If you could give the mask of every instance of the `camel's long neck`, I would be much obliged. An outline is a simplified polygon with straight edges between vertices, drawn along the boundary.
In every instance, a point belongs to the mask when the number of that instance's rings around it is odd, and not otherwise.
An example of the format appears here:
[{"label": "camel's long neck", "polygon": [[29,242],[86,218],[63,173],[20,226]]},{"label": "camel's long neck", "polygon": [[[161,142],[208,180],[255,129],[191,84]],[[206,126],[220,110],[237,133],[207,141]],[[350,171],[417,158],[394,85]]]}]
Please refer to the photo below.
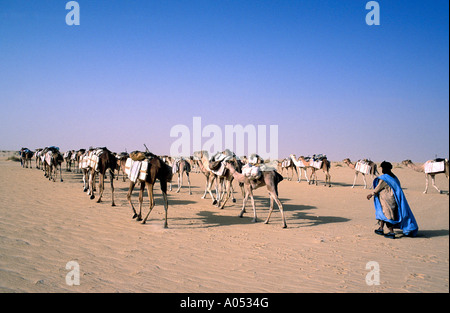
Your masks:
[{"label": "camel's long neck", "polygon": [[352,168],[350,169],[355,169],[355,164],[351,163],[353,162],[349,162],[347,163],[346,163],[348,167]]},{"label": "camel's long neck", "polygon": [[419,166],[413,163],[409,163],[407,166],[414,170],[418,172],[424,172],[424,168],[423,166]]}]

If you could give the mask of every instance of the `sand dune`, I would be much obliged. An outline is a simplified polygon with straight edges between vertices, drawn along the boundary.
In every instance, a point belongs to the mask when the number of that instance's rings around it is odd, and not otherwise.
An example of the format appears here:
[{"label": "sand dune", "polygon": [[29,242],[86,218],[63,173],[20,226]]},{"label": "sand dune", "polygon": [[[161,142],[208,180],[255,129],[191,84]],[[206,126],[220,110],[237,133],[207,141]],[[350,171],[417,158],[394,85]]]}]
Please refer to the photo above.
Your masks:
[{"label": "sand dune", "polygon": [[[156,206],[145,226],[131,219],[132,214],[125,197],[128,187],[128,182],[115,181],[117,207],[110,207],[111,194],[108,182],[101,204],[94,203],[82,190],[81,175],[63,171],[64,182],[49,182],[40,170],[21,168],[19,164],[2,158],[0,163],[0,291],[5,292],[355,292],[449,292],[449,198],[447,194],[438,194],[431,186],[427,195],[422,194],[425,182],[424,175],[402,167],[394,168],[420,227],[419,237],[415,238],[400,237],[394,241],[373,234],[376,224],[372,202],[364,198],[369,192],[362,187],[362,181],[352,190],[353,171],[346,167],[333,165],[331,170],[333,187],[315,186],[284,180],[279,187],[280,197],[285,207],[288,229],[281,229],[281,215],[275,209],[269,225],[262,224],[267,215],[268,200],[266,190],[256,190],[259,223],[251,223],[251,206],[244,218],[237,218],[243,197],[236,192],[237,203],[229,203],[222,211],[211,205],[211,199],[202,200],[204,178],[202,174],[191,173],[193,195],[189,196],[186,188],[182,188],[181,193],[169,192],[169,229],[163,229],[164,211],[158,184],[156,187]],[[376,260],[380,267],[380,285],[366,285],[366,263]],[[65,264],[70,261],[77,261],[80,267],[80,285],[68,286],[65,279],[68,271]],[[436,183],[448,193],[448,180],[440,174]],[[143,208],[147,213],[148,201],[146,197]],[[137,204],[137,190],[132,197]],[[323,180],[323,173],[319,173],[319,179]]]}]

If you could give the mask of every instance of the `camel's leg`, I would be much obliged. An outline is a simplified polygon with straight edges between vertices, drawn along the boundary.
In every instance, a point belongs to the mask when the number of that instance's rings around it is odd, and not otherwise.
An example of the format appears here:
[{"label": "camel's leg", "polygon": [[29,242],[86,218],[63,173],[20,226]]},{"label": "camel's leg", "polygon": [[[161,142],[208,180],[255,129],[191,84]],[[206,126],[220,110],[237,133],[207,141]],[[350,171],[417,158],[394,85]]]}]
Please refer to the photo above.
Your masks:
[{"label": "camel's leg", "polygon": [[137,217],[137,214],[135,209],[132,203],[131,199],[131,195],[133,190],[135,186],[135,183],[131,181],[130,180],[130,184],[129,189],[127,195],[127,199],[133,211],[134,215],[133,214],[133,219]]},{"label": "camel's leg", "polygon": [[280,211],[282,218],[283,228],[287,228],[286,220],[285,219],[284,210],[282,205],[277,195],[273,195],[272,193],[272,196],[277,204],[278,207]]},{"label": "camel's leg", "polygon": [[327,173],[328,181],[328,186],[331,187],[331,175],[328,171]]},{"label": "camel's leg", "polygon": [[181,170],[181,168],[177,174],[178,178],[177,176],[177,187],[178,185],[176,193],[179,193],[183,182],[183,174]]},{"label": "camel's leg", "polygon": [[113,183],[114,179],[114,174],[111,170],[110,172],[111,182],[109,183],[111,183],[112,199],[112,206],[117,206],[115,205],[114,196],[114,187]]},{"label": "camel's leg", "polygon": [[231,196],[233,204],[234,202],[235,204],[236,200],[234,196],[234,188],[232,184],[230,184]]},{"label": "camel's leg", "polygon": [[95,176],[95,172],[92,168],[90,171],[89,179],[89,183],[90,197],[91,200],[95,198],[94,192]]},{"label": "camel's leg", "polygon": [[426,174],[426,184],[425,191],[422,193],[426,194],[428,190],[429,179],[428,176],[430,175]]},{"label": "camel's leg", "polygon": [[147,183],[146,183],[147,187],[148,195],[150,204],[149,207],[149,211],[143,221],[142,224],[145,224],[148,218],[148,217],[152,210],[154,206],[153,186],[153,184]]},{"label": "camel's leg", "polygon": [[355,171],[355,174],[353,184],[351,188],[354,188],[358,175],[358,171]]},{"label": "camel's leg", "polygon": [[227,180],[226,180],[226,188],[225,195],[224,199],[225,198],[221,205],[220,204],[219,209],[223,209],[226,203],[230,197],[231,189],[231,181]]},{"label": "camel's leg", "polygon": [[102,202],[101,201],[102,196],[104,191],[104,180],[105,174],[101,173],[99,173],[99,196],[97,202],[98,203]]},{"label": "camel's leg", "polygon": [[142,211],[143,199],[143,195],[146,183],[141,181],[140,184],[139,201],[139,213],[136,220],[139,221],[143,220],[142,219]]},{"label": "camel's leg", "polygon": [[364,189],[367,189],[367,185],[366,176],[365,174],[362,174],[363,179],[364,183]]},{"label": "camel's leg", "polygon": [[245,206],[249,196],[249,192],[247,188],[245,191],[245,195],[243,201],[243,205],[240,213],[239,216],[240,217],[242,218],[244,213],[246,212],[245,210]]},{"label": "camel's leg", "polygon": [[163,181],[160,181],[161,191],[162,191],[164,207],[165,211],[165,219],[164,228],[168,228],[168,207],[167,190],[167,182]]},{"label": "camel's leg", "polygon": [[191,188],[190,180],[189,175],[188,171],[187,173],[186,171],[187,181],[188,181],[189,195],[192,195]]},{"label": "camel's leg", "polygon": [[207,186],[208,188],[208,179],[206,179],[205,190],[203,196],[202,195],[201,199],[205,199],[208,191]]},{"label": "camel's leg", "polygon": [[269,193],[270,205],[269,209],[269,213],[264,223],[267,224],[269,223],[269,220],[271,216],[273,209],[273,198],[270,192]]},{"label": "camel's leg", "polygon": [[257,218],[256,209],[255,203],[252,190],[250,188],[250,195],[252,203],[253,210],[254,214],[254,218],[253,218],[252,222],[256,223],[257,222]]},{"label": "camel's leg", "polygon": [[440,193],[441,193],[441,191],[435,184],[435,175],[431,175],[432,182],[432,186]]},{"label": "camel's leg", "polygon": [[[217,204],[217,200],[213,195],[211,189],[212,183],[216,180],[214,175],[211,174],[208,179],[207,190],[209,193],[213,201],[212,203],[213,205]],[[217,188],[217,180],[216,183],[216,195],[218,195]]]},{"label": "camel's leg", "polygon": [[89,187],[89,183],[88,172],[84,169],[82,170],[83,176],[83,185],[84,189],[83,190],[84,192],[88,192],[89,195],[90,192]]}]

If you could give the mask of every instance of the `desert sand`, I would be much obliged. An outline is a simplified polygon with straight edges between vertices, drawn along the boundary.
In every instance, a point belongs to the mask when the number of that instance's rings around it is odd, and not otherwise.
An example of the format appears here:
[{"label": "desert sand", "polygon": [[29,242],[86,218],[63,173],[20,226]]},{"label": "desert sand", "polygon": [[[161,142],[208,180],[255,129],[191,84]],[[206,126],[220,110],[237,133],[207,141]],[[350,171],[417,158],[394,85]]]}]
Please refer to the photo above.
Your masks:
[{"label": "desert sand", "polygon": [[[192,195],[188,195],[186,182],[180,193],[169,192],[169,229],[163,229],[164,212],[158,183],[156,187],[156,205],[145,226],[133,220],[131,210],[125,198],[129,182],[115,181],[117,207],[111,207],[111,191],[108,177],[102,203],[97,204],[82,191],[81,174],[63,172],[64,182],[49,182],[40,170],[21,168],[20,163],[6,160],[6,155],[0,155],[0,292],[192,292],[196,293],[237,292],[290,293],[313,292],[449,292],[449,183],[444,175],[437,175],[437,184],[446,193],[440,194],[430,186],[428,194],[424,194],[425,175],[399,165],[392,170],[399,178],[420,228],[418,238],[403,237],[398,231],[398,238],[394,240],[375,235],[376,224],[372,199],[368,202],[361,177],[354,189],[351,188],[354,172],[341,163],[333,162],[331,170],[333,187],[329,188],[322,185],[324,174],[319,172],[319,186],[308,185],[304,180],[300,183],[284,180],[279,186],[280,197],[285,209],[288,228],[282,229],[280,212],[275,208],[270,224],[263,223],[267,215],[269,202],[265,188],[255,191],[259,223],[252,223],[252,210],[249,202],[246,216],[238,218],[243,196],[236,191],[237,203],[229,202],[222,211],[211,205],[211,199],[199,199],[203,193],[205,180],[203,174],[191,173]],[[79,264],[80,285],[66,285],[66,264],[73,260]],[[368,285],[365,280],[369,272],[365,265],[372,260],[379,264],[380,285]],[[137,205],[138,191],[134,191],[133,199]],[[143,204],[145,214],[148,207],[148,197]]]}]

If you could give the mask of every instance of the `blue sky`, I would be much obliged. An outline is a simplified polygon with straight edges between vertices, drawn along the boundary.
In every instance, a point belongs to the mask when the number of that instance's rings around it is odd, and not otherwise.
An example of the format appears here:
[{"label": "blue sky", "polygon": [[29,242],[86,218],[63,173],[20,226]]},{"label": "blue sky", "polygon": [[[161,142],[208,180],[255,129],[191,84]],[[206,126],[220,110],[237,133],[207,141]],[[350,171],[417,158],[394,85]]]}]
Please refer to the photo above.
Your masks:
[{"label": "blue sky", "polygon": [[367,1],[351,0],[320,1],[314,0],[200,0],[95,1],[80,0],[80,26],[68,26],[65,22],[67,1],[47,0],[36,1],[0,0],[0,149],[36,148],[57,144],[63,150],[104,145],[115,151],[143,149],[143,142],[156,154],[166,154],[176,139],[169,136],[172,126],[182,124],[192,127],[193,116],[202,117],[202,125],[279,125],[279,156],[325,153],[334,161],[347,157],[397,161],[408,158],[414,161],[424,161],[435,156],[449,157],[449,1],[379,1],[381,26],[368,26],[365,22]]}]

